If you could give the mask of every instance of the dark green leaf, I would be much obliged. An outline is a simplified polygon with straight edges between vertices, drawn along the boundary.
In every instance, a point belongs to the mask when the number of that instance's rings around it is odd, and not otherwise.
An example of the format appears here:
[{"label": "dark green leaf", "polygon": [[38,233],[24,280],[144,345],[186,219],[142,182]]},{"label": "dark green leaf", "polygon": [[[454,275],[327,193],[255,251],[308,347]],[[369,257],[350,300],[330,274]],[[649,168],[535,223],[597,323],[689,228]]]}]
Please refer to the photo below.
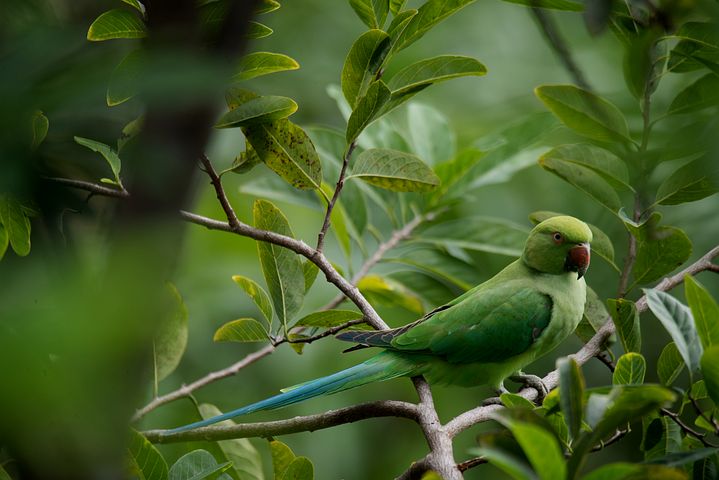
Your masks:
[{"label": "dark green leaf", "polygon": [[32,136],[31,139],[31,148],[35,149],[42,143],[46,136],[49,128],[49,121],[42,111],[37,111],[32,114],[31,125]]},{"label": "dark green leaf", "polygon": [[618,211],[621,206],[621,200],[610,184],[600,175],[593,170],[580,164],[570,162],[551,156],[551,151],[539,158],[539,163],[541,167],[553,173],[577,188],[583,191],[607,208],[613,212]]},{"label": "dark green leaf", "polygon": [[355,162],[352,174],[346,178],[356,177],[378,187],[394,191],[402,192],[415,191],[422,192],[431,191],[439,185],[439,180],[432,170],[417,157],[413,155],[398,151],[386,149],[370,149],[361,153]]},{"label": "dark green leaf", "polygon": [[419,8],[417,13],[396,40],[393,50],[398,51],[407,47],[419,39],[433,27],[446,18],[475,0],[428,0]]},{"label": "dark green leaf", "polygon": [[121,9],[114,9],[100,15],[91,25],[87,33],[87,39],[91,41],[101,41],[120,38],[144,38],[147,34],[146,27],[140,18],[131,12]]},{"label": "dark green leaf", "polygon": [[534,409],[535,405],[530,401],[520,395],[511,393],[504,393],[500,395],[500,399],[505,406],[509,408],[515,407],[531,409]]},{"label": "dark green leaf", "polygon": [[125,3],[133,7],[134,8],[144,16],[146,10],[144,5],[138,0],[121,0]]},{"label": "dark green leaf", "polygon": [[701,358],[701,370],[706,386],[709,395],[716,404],[719,404],[719,345],[713,345],[705,350]]},{"label": "dark green leaf", "polygon": [[660,464],[669,467],[677,467],[709,457],[716,454],[719,450],[716,448],[701,448],[688,451],[674,452],[659,458],[655,458],[645,463],[651,464]]},{"label": "dark green leaf", "polygon": [[535,88],[535,94],[564,124],[578,133],[593,139],[606,142],[617,141],[625,142],[630,140],[627,124],[624,117],[618,108],[606,100],[592,93],[572,85],[546,85]]},{"label": "dark green leaf", "polygon": [[[305,281],[302,263],[298,255],[291,251],[273,244],[258,241],[258,250],[261,264],[268,289],[274,305],[274,310],[282,325],[287,325],[301,307],[304,299]],[[255,226],[260,229],[272,231],[280,234],[292,237],[293,235],[287,220],[280,210],[271,203],[263,200],[255,200],[253,212]]]},{"label": "dark green leaf", "polygon": [[418,315],[422,315],[425,311],[421,301],[417,296],[410,292],[402,285],[391,279],[374,274],[370,274],[362,278],[357,284],[358,289],[372,303],[390,306],[398,306]]},{"label": "dark green leaf", "polygon": [[372,122],[381,116],[383,107],[390,98],[390,91],[381,79],[372,83],[367,90],[366,94],[359,99],[348,121],[346,136],[346,140],[348,144],[354,142],[364,129]]},{"label": "dark green leaf", "polygon": [[246,80],[269,74],[278,72],[298,69],[300,66],[295,60],[286,55],[268,52],[255,52],[247,55],[243,56],[239,63],[235,73],[232,78],[235,81],[239,81]]},{"label": "dark green leaf", "polygon": [[119,154],[123,148],[137,136],[141,131],[143,125],[144,119],[142,115],[127,123],[123,128],[120,136],[117,141],[117,150]]},{"label": "dark green leaf", "polygon": [[[583,318],[575,332],[584,343],[590,340],[604,325],[609,318],[609,314],[603,302],[592,288],[587,287],[586,300],[584,308]],[[616,341],[616,338],[612,339],[610,338],[608,343]]]},{"label": "dark green leaf", "polygon": [[577,438],[581,427],[584,408],[583,404],[584,392],[584,379],[579,366],[573,358],[569,357],[562,357],[557,362],[557,368],[559,372],[559,386],[560,404],[571,439]]},{"label": "dark green leaf", "polygon": [[622,385],[643,384],[646,371],[646,362],[644,358],[640,353],[630,352],[621,356],[617,362],[615,370],[613,373],[613,384],[618,385]]},{"label": "dark green leaf", "polygon": [[621,342],[625,352],[641,352],[641,332],[640,328],[639,315],[634,302],[624,299],[608,299],[607,302],[609,311],[616,327]]},{"label": "dark green leaf", "polygon": [[239,342],[243,343],[250,342],[263,342],[268,340],[268,335],[265,329],[257,320],[250,318],[242,318],[227,323],[221,326],[215,333],[213,339],[215,342],[226,341]]},{"label": "dark green leaf", "polygon": [[407,0],[390,0],[389,3],[389,7],[392,14],[396,16],[401,12],[404,7]]},{"label": "dark green leaf", "polygon": [[691,241],[680,228],[661,226],[650,232],[646,240],[639,242],[637,255],[633,272],[636,284],[645,284],[660,278],[679,267],[690,257],[692,249]]},{"label": "dark green leaf", "polygon": [[395,74],[387,84],[393,96],[401,95],[421,89],[435,83],[465,76],[481,76],[486,74],[486,67],[474,58],[464,56],[448,55],[443,55],[419,61],[406,67]]},{"label": "dark green leaf", "polygon": [[719,192],[719,186],[711,171],[708,171],[707,167],[712,168],[703,158],[690,162],[678,169],[665,179],[657,190],[655,204],[674,205],[699,200]]},{"label": "dark green leaf", "polygon": [[115,182],[121,186],[121,183],[119,175],[121,170],[121,161],[117,153],[109,146],[100,142],[76,136],[74,138],[75,142],[93,151],[100,153],[105,158],[113,173]]},{"label": "dark green leaf", "polygon": [[[390,51],[392,50],[396,42],[404,30],[409,24],[413,17],[419,12],[414,9],[410,9],[400,12],[402,13],[394,13],[395,16],[386,31],[390,38]],[[393,2],[396,0],[391,0],[389,1]],[[405,0],[402,1],[403,4]]]},{"label": "dark green leaf", "polygon": [[625,52],[623,64],[624,75],[627,86],[634,97],[640,100],[644,98],[645,94],[650,95],[655,91],[662,73],[666,60],[666,42],[658,41],[658,29],[645,29],[636,35],[632,33],[629,40],[625,45]]},{"label": "dark green leaf", "polygon": [[213,480],[219,478],[222,473],[228,470],[231,466],[230,462],[219,464],[211,454],[205,450],[194,450],[184,455],[173,464],[169,471],[169,480],[200,480],[204,479]]},{"label": "dark green leaf", "polygon": [[685,287],[685,295],[692,314],[698,335],[703,347],[707,348],[714,345],[719,345],[719,306],[708,291],[692,276],[687,275],[684,279]]},{"label": "dark green leaf", "polygon": [[292,450],[285,444],[277,440],[270,440],[270,449],[272,458],[274,478],[277,479],[281,479],[289,466],[296,457]]},{"label": "dark green leaf", "polygon": [[582,480],[685,480],[686,476],[684,472],[675,469],[662,466],[626,463],[612,463],[603,466],[582,477]]},{"label": "dark green leaf", "polygon": [[670,341],[663,349],[658,360],[657,367],[657,373],[661,383],[665,385],[671,385],[676,379],[685,367],[685,363],[675,343]]},{"label": "dark green leaf", "polygon": [[[264,476],[262,466],[262,460],[260,454],[248,438],[239,438],[238,439],[222,440],[217,443],[227,459],[232,463],[232,469],[240,480],[264,480]],[[198,408],[203,419],[211,418],[219,415],[222,413],[216,406],[209,404],[201,404]],[[236,424],[231,420],[226,420],[217,424],[218,425],[230,426]]]},{"label": "dark green leaf", "polygon": [[303,272],[305,283],[305,293],[309,290],[314,283],[320,269],[312,262],[307,260],[302,263],[303,268]]},{"label": "dark green leaf", "polygon": [[476,448],[471,450],[470,453],[484,458],[491,464],[504,472],[514,479],[519,480],[533,480],[538,478],[528,465],[524,462],[512,455],[498,448],[481,447],[483,448]]},{"label": "dark green leaf", "polygon": [[[156,448],[140,433],[131,428],[131,436],[128,448],[131,466],[139,480],[168,480],[168,466],[165,460]],[[2,476],[0,473],[0,480]]]},{"label": "dark green leaf", "polygon": [[248,29],[246,33],[246,37],[250,39],[256,39],[263,38],[269,36],[273,33],[273,30],[267,26],[258,22],[250,21],[249,24]]},{"label": "dark green leaf", "polygon": [[526,6],[565,11],[580,12],[585,9],[581,3],[570,0],[502,0],[507,2]]},{"label": "dark green leaf", "polygon": [[653,418],[649,417],[642,419],[643,429],[642,449],[644,453],[645,460],[650,460],[662,457],[671,452],[676,452],[682,448],[682,441],[681,430],[675,422],[666,416],[659,416]]},{"label": "dark green leaf", "polygon": [[271,302],[269,296],[262,287],[250,278],[239,275],[235,275],[231,278],[236,284],[242,288],[245,292],[253,301],[262,313],[269,325],[271,323],[273,316],[273,312]]},{"label": "dark green leaf", "polygon": [[242,129],[246,138],[262,161],[270,168],[294,187],[301,189],[320,189],[322,178],[321,164],[316,151],[310,139],[302,129],[288,120],[284,119],[268,124],[253,125]]},{"label": "dark green leaf", "polygon": [[258,4],[255,8],[255,14],[263,14],[273,12],[281,7],[280,3],[275,0],[261,0],[256,4]]},{"label": "dark green leaf", "polygon": [[702,352],[701,344],[689,309],[673,297],[665,292],[653,289],[644,289],[648,307],[661,322],[672,338],[691,374],[699,371],[699,363]]},{"label": "dark green leaf", "polygon": [[436,165],[434,169],[436,174],[440,180],[440,185],[434,194],[438,199],[448,194],[451,196],[465,190],[461,188],[454,189],[455,184],[465,179],[468,173],[484,156],[484,152],[473,148],[461,151],[456,157]]},{"label": "dark green leaf", "polygon": [[521,256],[528,233],[528,230],[522,226],[500,219],[476,216],[478,217],[468,217],[458,220],[452,220],[430,226],[417,237],[418,241],[444,245],[451,245],[463,248],[516,257]]},{"label": "dark green leaf", "polygon": [[299,456],[295,458],[288,466],[284,474],[281,478],[283,480],[314,480],[314,470],[311,461],[306,457]]},{"label": "dark green leaf", "polygon": [[668,108],[667,114],[671,115],[676,114],[683,114],[695,112],[719,104],[719,77],[711,73],[702,77],[681,91],[676,96]]},{"label": "dark green leaf", "polygon": [[350,5],[363,23],[371,29],[382,29],[388,14],[389,8],[389,0],[349,0]]},{"label": "dark green leaf", "polygon": [[115,106],[121,104],[134,96],[137,92],[141,76],[144,59],[144,50],[138,49],[127,54],[115,68],[112,73],[110,79],[106,94],[106,102],[108,106]]},{"label": "dark green leaf", "polygon": [[258,164],[262,163],[262,161],[249,143],[246,143],[246,149],[235,158],[232,164],[230,171],[237,174],[242,174],[248,172]]},{"label": "dark green leaf", "polygon": [[328,328],[341,325],[349,321],[359,319],[363,317],[363,314],[359,312],[347,310],[325,310],[312,313],[300,319],[294,326],[308,326]]},{"label": "dark green leaf", "polygon": [[712,23],[694,22],[687,22],[680,27],[673,37],[680,40],[671,52],[668,62],[668,70],[676,72],[685,72],[695,70],[707,65],[703,62],[710,64],[716,64],[719,59],[719,36],[717,25]]},{"label": "dark green leaf", "polygon": [[25,256],[29,254],[31,246],[30,238],[31,228],[31,224],[25,213],[21,204],[13,197],[7,194],[0,195],[0,223],[3,224],[5,235],[8,239],[3,242],[0,234],[0,248],[4,243],[5,247],[0,249],[4,253],[7,247],[7,242],[11,245],[14,252],[20,256]]},{"label": "dark green leaf", "polygon": [[[9,237],[8,232],[5,228],[1,221],[0,223],[0,261],[4,256],[5,252],[6,252],[9,245]],[[0,205],[0,212],[2,208]],[[0,198],[0,204],[2,201]],[[2,220],[1,216],[0,220]]]},{"label": "dark green leaf", "polygon": [[167,283],[167,310],[158,323],[153,343],[155,374],[156,381],[161,381],[176,369],[184,353],[187,344],[188,334],[188,312],[181,295],[174,285]]},{"label": "dark green leaf", "polygon": [[389,35],[381,30],[374,29],[366,32],[358,38],[352,46],[344,63],[341,76],[341,85],[344,96],[351,108],[355,107],[359,98],[363,96],[386,56],[389,46]]},{"label": "dark green leaf", "polygon": [[411,148],[415,154],[431,165],[450,159],[455,156],[456,142],[456,137],[446,117],[439,111],[429,106],[410,102],[407,109],[407,135]]},{"label": "dark green leaf", "polygon": [[596,146],[588,144],[573,144],[571,145],[563,145],[556,147],[544,155],[544,158],[552,158],[556,160],[573,163],[591,169],[615,188],[622,189],[633,190],[629,184],[629,174],[624,161],[612,153],[606,150]]},{"label": "dark green leaf", "polygon": [[229,128],[246,127],[271,122],[285,118],[293,114],[298,108],[297,104],[290,98],[279,96],[261,96],[250,100],[232,109],[221,117],[215,125],[216,128]]}]

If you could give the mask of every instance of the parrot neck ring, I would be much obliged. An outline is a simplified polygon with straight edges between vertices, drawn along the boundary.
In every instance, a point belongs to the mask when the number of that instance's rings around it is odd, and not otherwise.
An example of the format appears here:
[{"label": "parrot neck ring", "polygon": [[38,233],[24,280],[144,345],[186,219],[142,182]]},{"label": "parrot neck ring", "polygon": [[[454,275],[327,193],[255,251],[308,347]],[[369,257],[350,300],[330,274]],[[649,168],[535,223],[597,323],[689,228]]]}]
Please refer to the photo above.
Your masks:
[{"label": "parrot neck ring", "polygon": [[590,245],[587,243],[580,243],[570,249],[567,254],[564,267],[565,271],[572,272],[577,272],[578,276],[577,279],[581,279],[588,269],[590,262]]}]

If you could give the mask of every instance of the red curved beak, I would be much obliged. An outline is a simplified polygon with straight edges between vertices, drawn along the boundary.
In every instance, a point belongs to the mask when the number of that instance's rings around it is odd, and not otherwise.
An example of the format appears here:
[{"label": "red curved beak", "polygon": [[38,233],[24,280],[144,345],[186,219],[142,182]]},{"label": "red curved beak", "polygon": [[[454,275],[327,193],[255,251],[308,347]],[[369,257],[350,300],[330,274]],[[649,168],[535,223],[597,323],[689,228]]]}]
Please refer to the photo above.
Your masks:
[{"label": "red curved beak", "polygon": [[579,280],[585,275],[590,263],[590,245],[586,243],[581,243],[571,248],[567,255],[565,263],[565,270],[577,272],[578,276]]}]

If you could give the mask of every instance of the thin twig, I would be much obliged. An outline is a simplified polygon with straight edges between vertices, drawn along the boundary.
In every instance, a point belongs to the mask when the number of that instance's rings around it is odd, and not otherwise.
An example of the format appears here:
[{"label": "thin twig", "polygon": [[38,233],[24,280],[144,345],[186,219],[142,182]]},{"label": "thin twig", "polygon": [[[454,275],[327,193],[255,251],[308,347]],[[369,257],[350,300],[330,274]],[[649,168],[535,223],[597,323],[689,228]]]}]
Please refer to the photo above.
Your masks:
[{"label": "thin twig", "polygon": [[672,420],[687,434],[699,440],[705,447],[716,448],[717,446],[706,440],[706,434],[698,432],[687,425],[681,420],[679,414],[665,408],[660,409],[661,414],[668,417]]},{"label": "thin twig", "polygon": [[488,460],[483,457],[477,457],[457,464],[457,469],[463,472],[470,469],[478,466],[484,464],[488,463]]},{"label": "thin twig", "polygon": [[343,324],[332,327],[327,329],[322,332],[312,336],[304,338],[303,337],[291,339],[285,338],[275,343],[275,347],[283,343],[311,343],[315,341],[335,334],[352,326],[366,323],[363,317],[359,319],[351,320]]},{"label": "thin twig", "polygon": [[571,75],[576,85],[588,91],[592,90],[580,68],[574,60],[568,47],[549,13],[538,7],[532,7],[531,11],[541,29],[543,34],[558,57],[565,68]]},{"label": "thin twig", "polygon": [[129,198],[130,195],[128,191],[123,188],[114,188],[90,182],[66,178],[42,176],[41,179],[69,187],[83,190],[91,193],[97,195],[118,198]]},{"label": "thin twig", "polygon": [[205,440],[210,441],[239,438],[260,437],[268,437],[301,432],[311,432],[370,418],[391,417],[405,418],[418,422],[418,407],[412,403],[397,401],[377,401],[352,406],[308,416],[301,416],[277,421],[211,426],[170,434],[165,430],[153,430],[142,432],[149,441],[156,443],[168,443]]},{"label": "thin twig", "polygon": [[615,370],[616,366],[609,356],[606,351],[603,351],[596,355],[596,358],[600,361],[613,373]]},{"label": "thin twig", "polygon": [[331,220],[331,215],[338,198],[343,187],[347,168],[352,154],[356,145],[353,141],[348,147],[343,158],[343,162],[341,168],[333,195],[329,203],[328,203],[322,226],[318,235],[318,238],[316,250],[322,252],[324,245],[325,236],[330,226]]},{"label": "thin twig", "polygon": [[696,400],[692,394],[691,396],[691,389],[687,394],[687,396],[694,409],[701,418],[710,425],[714,426],[715,430],[715,433],[719,433],[717,430],[717,422],[712,417],[705,415],[707,414],[703,411],[698,403],[697,398]]},{"label": "thin twig", "polygon": [[630,431],[628,428],[623,430],[617,430],[614,435],[606,440],[601,442],[590,449],[590,452],[597,452],[617,442],[626,436]]},{"label": "thin twig", "polygon": [[234,229],[238,228],[240,223],[226,195],[220,178],[216,172],[207,156],[203,154],[200,159],[205,171],[210,178],[211,182],[216,193],[217,198],[221,205],[226,215],[230,226]]},{"label": "thin twig", "polygon": [[246,356],[236,363],[225,368],[211,373],[170,393],[156,397],[146,405],[140,409],[138,409],[132,419],[133,422],[138,421],[150,412],[161,406],[179,399],[189,396],[195,391],[213,382],[235,375],[242,369],[273,352],[276,347],[272,345],[267,345],[261,349]]}]

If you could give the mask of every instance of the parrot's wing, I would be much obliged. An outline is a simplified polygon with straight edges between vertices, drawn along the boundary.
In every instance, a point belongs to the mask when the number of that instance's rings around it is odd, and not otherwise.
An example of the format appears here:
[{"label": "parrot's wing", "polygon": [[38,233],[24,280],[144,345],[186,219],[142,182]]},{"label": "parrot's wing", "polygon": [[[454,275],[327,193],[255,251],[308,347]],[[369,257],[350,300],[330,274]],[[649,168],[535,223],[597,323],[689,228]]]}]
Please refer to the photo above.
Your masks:
[{"label": "parrot's wing", "polygon": [[373,332],[361,332],[364,338],[343,336],[338,337],[343,340],[355,341],[364,345],[383,347],[392,350],[432,354],[445,357],[450,363],[499,362],[523,352],[533,344],[548,325],[551,318],[553,302],[550,296],[526,286],[520,287],[512,282],[508,285],[480,291],[456,304],[446,307],[404,327],[392,330]]}]

